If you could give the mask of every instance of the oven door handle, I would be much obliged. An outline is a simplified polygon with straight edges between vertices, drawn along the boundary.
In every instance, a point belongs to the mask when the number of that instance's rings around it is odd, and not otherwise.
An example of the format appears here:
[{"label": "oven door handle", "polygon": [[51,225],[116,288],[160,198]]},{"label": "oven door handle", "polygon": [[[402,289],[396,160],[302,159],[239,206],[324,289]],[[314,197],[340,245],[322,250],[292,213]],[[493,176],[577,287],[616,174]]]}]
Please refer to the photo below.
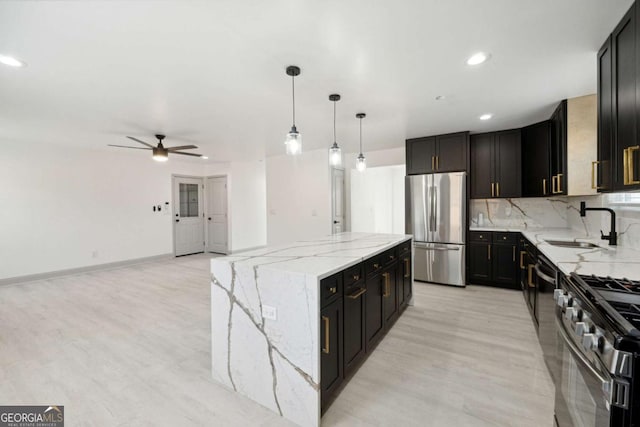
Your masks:
[{"label": "oven door handle", "polygon": [[556,284],[556,279],[548,275],[543,272],[542,271],[540,267],[542,265],[539,263],[537,263],[534,268],[538,277],[542,278],[545,282],[549,283],[555,286]]},{"label": "oven door handle", "polygon": [[[604,395],[604,397],[608,405],[610,405],[612,401],[612,385],[613,381],[602,376],[602,374],[593,368],[589,361],[582,353],[571,339],[561,319],[556,316],[556,322],[557,328],[566,344],[571,352],[590,373],[601,382],[601,389]],[[558,313],[561,310],[557,310]]]}]

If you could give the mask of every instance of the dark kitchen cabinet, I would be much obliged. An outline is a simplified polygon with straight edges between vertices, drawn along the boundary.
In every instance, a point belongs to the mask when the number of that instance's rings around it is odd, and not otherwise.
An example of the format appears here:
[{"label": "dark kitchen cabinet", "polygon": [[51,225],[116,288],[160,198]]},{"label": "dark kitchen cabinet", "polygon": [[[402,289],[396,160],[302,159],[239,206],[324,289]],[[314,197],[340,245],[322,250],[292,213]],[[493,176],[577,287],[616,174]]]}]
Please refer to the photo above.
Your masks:
[{"label": "dark kitchen cabinet", "polygon": [[384,331],[384,311],[385,299],[383,295],[384,283],[385,280],[382,274],[376,274],[371,277],[367,277],[366,283],[365,306],[365,343],[367,351],[374,346],[376,342],[380,339]]},{"label": "dark kitchen cabinet", "polygon": [[468,146],[469,136],[468,132],[461,132],[459,133],[433,136],[406,140],[406,161],[407,175],[443,172],[466,171],[468,168],[467,164],[468,154]]},{"label": "dark kitchen cabinet", "polygon": [[551,124],[548,120],[528,126],[522,129],[522,197],[540,197],[549,195],[551,191],[550,185],[551,183],[550,155],[551,145]]},{"label": "dark kitchen cabinet", "polygon": [[386,269],[382,274],[383,281],[384,317],[385,327],[388,328],[397,318],[399,314],[399,286],[402,282],[397,281],[397,266],[393,265]]},{"label": "dark kitchen cabinet", "polygon": [[470,150],[471,162],[470,166],[471,182],[471,198],[477,199],[488,198],[513,198],[521,196],[521,129],[471,135]]},{"label": "dark kitchen cabinet", "polygon": [[344,331],[343,335],[344,343],[344,374],[345,378],[350,376],[355,370],[365,354],[365,297],[366,289],[363,277],[361,279],[345,292],[344,301]]},{"label": "dark kitchen cabinet", "polygon": [[595,176],[591,178],[599,192],[608,192],[613,190],[613,167],[612,154],[614,149],[613,114],[612,60],[611,36],[609,37],[599,51],[597,57],[597,72],[598,92],[597,96],[598,124],[598,131],[597,152],[598,159],[595,165],[592,165],[592,172]]},{"label": "dark kitchen cabinet", "polygon": [[519,289],[518,282],[518,233],[494,232],[483,232],[471,231],[468,245],[469,257],[469,283],[492,285]]},{"label": "dark kitchen cabinet", "polygon": [[340,386],[343,380],[343,309],[342,307],[343,299],[339,298],[321,310],[321,401],[323,407],[327,403],[332,395]]},{"label": "dark kitchen cabinet", "polygon": [[600,192],[639,190],[640,186],[640,146],[638,139],[640,120],[640,41],[640,32],[638,28],[640,17],[640,10],[634,3],[615,28],[598,53],[598,158],[597,185]]},{"label": "dark kitchen cabinet", "polygon": [[403,255],[401,248],[398,278],[397,279],[399,284],[399,304],[402,309],[406,307],[412,296],[412,277],[411,273],[412,269],[411,254],[411,250],[409,246]]},{"label": "dark kitchen cabinet", "polygon": [[550,151],[551,169],[551,193],[555,195],[567,195],[567,176],[566,172],[567,166],[567,100],[562,100],[554,112],[550,120],[551,126],[551,147]]}]

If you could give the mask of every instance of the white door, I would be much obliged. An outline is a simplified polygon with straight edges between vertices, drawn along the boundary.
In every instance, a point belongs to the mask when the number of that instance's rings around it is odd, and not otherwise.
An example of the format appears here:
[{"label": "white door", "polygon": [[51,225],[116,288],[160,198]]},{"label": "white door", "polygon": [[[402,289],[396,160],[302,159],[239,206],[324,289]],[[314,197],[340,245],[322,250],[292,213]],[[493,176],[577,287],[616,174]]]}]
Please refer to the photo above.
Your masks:
[{"label": "white door", "polygon": [[227,210],[227,177],[211,177],[207,179],[207,222],[208,252],[228,253],[228,226],[227,219],[228,215]]},{"label": "white door", "polygon": [[174,244],[176,256],[204,252],[205,245],[204,230],[203,189],[203,178],[173,177],[174,221]]},{"label": "white door", "polygon": [[332,168],[332,231],[334,234],[344,231],[345,216],[344,213],[344,170]]}]

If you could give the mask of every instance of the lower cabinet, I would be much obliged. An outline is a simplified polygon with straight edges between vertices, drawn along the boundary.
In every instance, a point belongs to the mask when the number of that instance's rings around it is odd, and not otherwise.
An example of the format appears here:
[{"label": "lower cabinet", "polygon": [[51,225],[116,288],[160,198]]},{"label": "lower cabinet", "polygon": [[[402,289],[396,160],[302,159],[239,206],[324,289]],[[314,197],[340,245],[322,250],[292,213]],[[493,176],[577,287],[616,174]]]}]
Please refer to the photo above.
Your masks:
[{"label": "lower cabinet", "polygon": [[412,296],[412,261],[411,240],[390,250],[370,258],[359,264],[324,279],[320,282],[321,322],[321,404],[323,414],[346,379],[350,378],[407,306]]},{"label": "lower cabinet", "polygon": [[343,298],[339,298],[321,310],[321,401],[324,403],[338,388],[344,379],[343,370]]},{"label": "lower cabinet", "polygon": [[520,289],[518,282],[518,241],[519,233],[493,232],[475,232],[471,231],[468,247],[469,253],[469,283],[481,284]]}]

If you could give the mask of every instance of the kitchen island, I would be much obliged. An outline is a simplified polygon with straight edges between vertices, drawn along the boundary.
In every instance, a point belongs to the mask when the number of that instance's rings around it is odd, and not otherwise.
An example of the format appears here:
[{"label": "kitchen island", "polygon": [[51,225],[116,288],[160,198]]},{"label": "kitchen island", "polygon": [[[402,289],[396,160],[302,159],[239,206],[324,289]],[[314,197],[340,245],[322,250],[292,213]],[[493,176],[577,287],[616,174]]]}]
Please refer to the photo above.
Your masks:
[{"label": "kitchen island", "polygon": [[212,362],[213,378],[231,389],[248,397],[299,425],[316,426],[320,424],[321,413],[345,379],[351,376],[410,301],[412,294],[412,257],[411,236],[346,232],[312,240],[258,249],[211,260]]}]

